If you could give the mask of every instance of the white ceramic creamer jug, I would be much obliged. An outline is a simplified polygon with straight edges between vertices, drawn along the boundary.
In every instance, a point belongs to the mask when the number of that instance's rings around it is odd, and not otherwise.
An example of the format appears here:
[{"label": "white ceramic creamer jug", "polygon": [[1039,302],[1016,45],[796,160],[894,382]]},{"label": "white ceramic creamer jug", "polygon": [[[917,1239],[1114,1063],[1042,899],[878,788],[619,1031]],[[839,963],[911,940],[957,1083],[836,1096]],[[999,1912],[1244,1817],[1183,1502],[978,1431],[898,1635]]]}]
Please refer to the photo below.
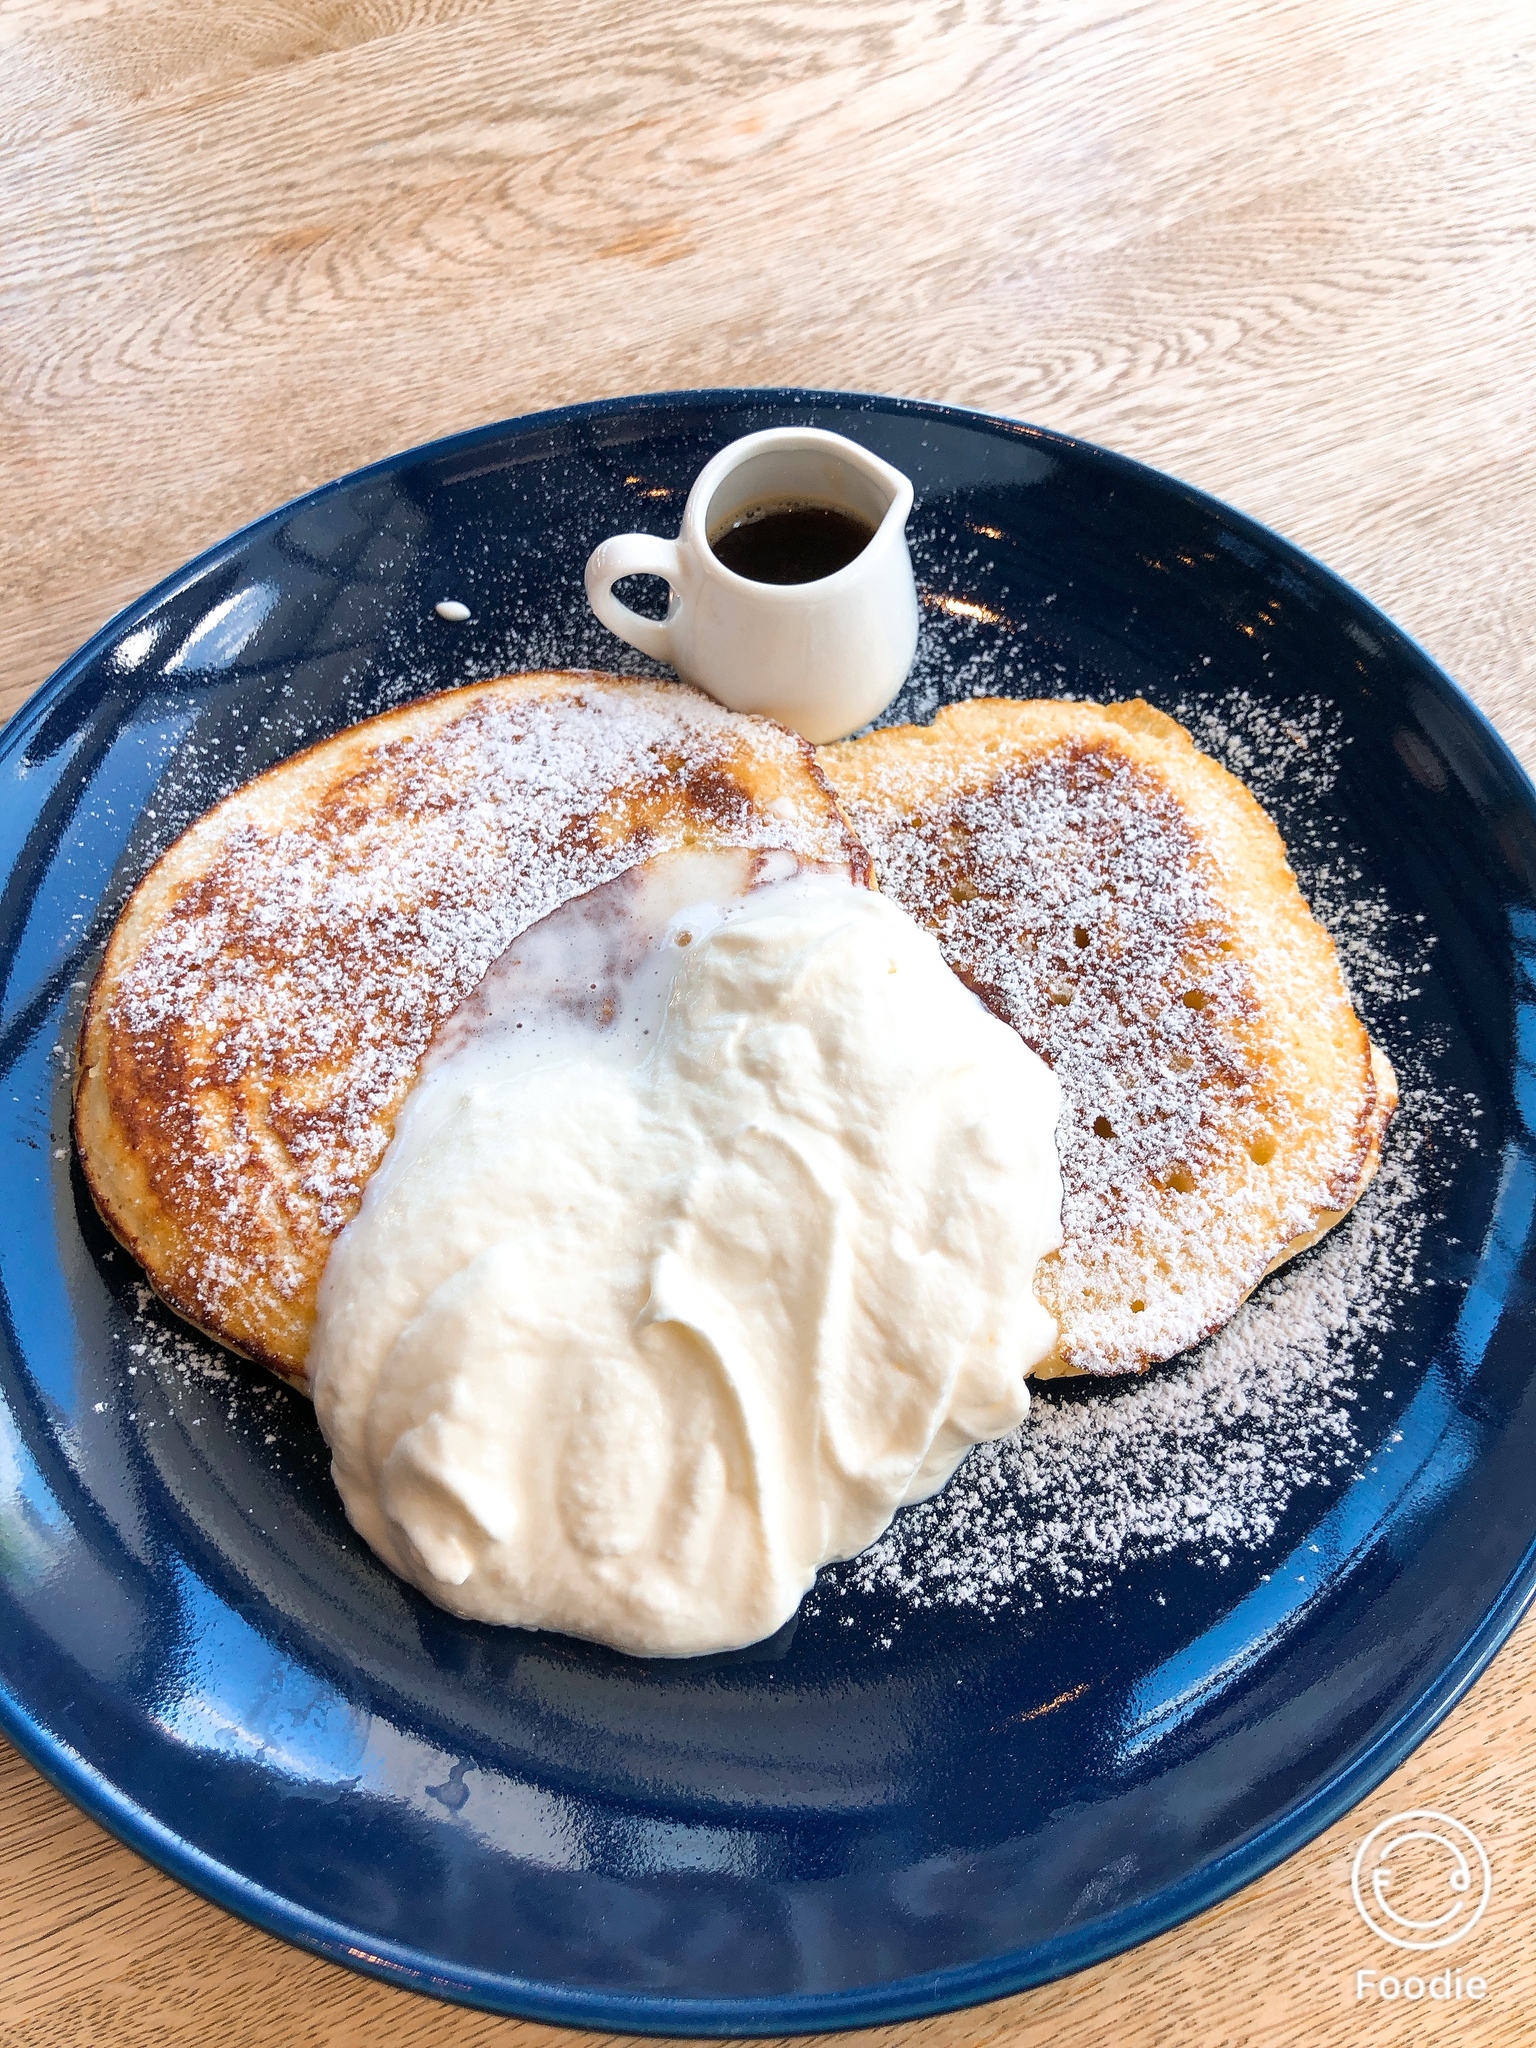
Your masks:
[{"label": "white ceramic creamer jug", "polygon": [[[780,428],[749,435],[722,449],[699,474],[690,492],[676,541],[645,534],[616,535],[597,546],[586,565],[585,585],[594,613],[610,630],[733,709],[776,718],[817,744],[845,737],[886,708],[910,670],[917,642],[918,602],[905,533],[914,487],[902,473],[843,436],[812,428]],[[758,518],[808,511],[844,515],[870,537],[844,565],[811,580],[762,581],[726,566],[713,545]],[[637,573],[662,577],[672,593],[665,620],[648,620],[614,596],[614,583]]]}]

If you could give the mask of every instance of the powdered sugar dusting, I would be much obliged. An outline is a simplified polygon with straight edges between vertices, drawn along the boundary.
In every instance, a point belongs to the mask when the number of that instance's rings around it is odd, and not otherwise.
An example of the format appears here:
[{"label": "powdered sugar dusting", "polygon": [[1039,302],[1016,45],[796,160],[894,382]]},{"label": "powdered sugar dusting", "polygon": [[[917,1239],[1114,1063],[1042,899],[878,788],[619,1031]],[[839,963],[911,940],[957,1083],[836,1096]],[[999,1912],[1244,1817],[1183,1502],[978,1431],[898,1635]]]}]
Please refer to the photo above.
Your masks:
[{"label": "powdered sugar dusting", "polygon": [[[1331,960],[1285,878],[1265,879],[1262,919],[1242,914],[1217,850],[1236,794],[1218,804],[1130,749],[1136,742],[1171,747],[1164,731],[1146,741],[1098,713],[1047,704],[1033,715],[984,704],[948,712],[942,742],[985,764],[980,789],[950,778],[947,753],[898,735],[834,749],[827,756],[854,823],[874,855],[882,886],[933,931],[951,965],[1047,1060],[1062,1082],[1063,1249],[1041,1272],[1039,1292],[1061,1322],[1061,1355],[1086,1371],[1121,1371],[1183,1351],[1220,1323],[1274,1254],[1354,1197],[1365,1163],[1374,1098],[1363,1042]],[[1286,1026],[1299,1007],[1317,1044],[1349,1048],[1325,1083],[1294,1054]]]},{"label": "powdered sugar dusting", "polygon": [[[180,1416],[182,1410],[222,1406],[225,1422],[248,1428],[277,1420],[282,1404],[293,1398],[274,1379],[253,1374],[248,1367],[167,1313],[148,1286],[136,1281],[132,1286],[132,1333],[121,1354],[126,1362],[121,1392],[126,1419],[147,1431],[157,1427],[157,1415],[146,1411],[151,1401],[161,1421]],[[95,1403],[97,1414],[107,1411],[108,1402]],[[203,1417],[194,1411],[189,1418],[195,1425]],[[275,1442],[275,1435],[267,1434],[266,1443]]]},{"label": "powdered sugar dusting", "polygon": [[1285,723],[1243,691],[1170,708],[1282,818],[1302,887],[1333,936],[1369,1022],[1397,1060],[1404,1090],[1378,1175],[1349,1217],[1322,1244],[1262,1285],[1224,1328],[1193,1351],[1139,1380],[1041,1386],[1019,1432],[973,1451],[943,1494],[900,1515],[875,1546],[818,1582],[818,1604],[876,1594],[914,1609],[951,1607],[987,1613],[1106,1592],[1124,1566],[1176,1552],[1217,1568],[1265,1544],[1301,1491],[1324,1498],[1360,1468],[1366,1448],[1355,1422],[1362,1389],[1375,1373],[1386,1337],[1420,1289],[1419,1262],[1433,1204],[1423,1171],[1426,1140],[1438,1146],[1437,1178],[1453,1141],[1475,1148],[1476,1104],[1449,1100],[1432,1084],[1430,1048],[1402,1028],[1428,964],[1428,946],[1378,892],[1365,890],[1331,797],[1343,746],[1335,709],[1321,698],[1287,710]]},{"label": "powdered sugar dusting", "polygon": [[1416,1290],[1416,1263],[1427,1219],[1415,1161],[1437,1106],[1424,1090],[1407,1091],[1382,1169],[1350,1218],[1312,1253],[1265,1284],[1218,1334],[1182,1360],[1131,1383],[1037,1390],[1029,1418],[1017,1433],[973,1451],[946,1492],[901,1518],[846,1570],[850,1589],[896,1593],[915,1606],[1039,1606],[1048,1592],[1081,1596],[1105,1590],[1119,1566],[1179,1549],[1218,1565],[1267,1541],[1299,1489],[1329,1490],[1349,1476],[1362,1451],[1353,1418],[1360,1380],[1374,1369],[1399,1300]]},{"label": "powdered sugar dusting", "polygon": [[307,772],[301,759],[272,783],[253,785],[195,828],[182,883],[148,929],[109,995],[110,1082],[115,1112],[129,1123],[148,1104],[136,1148],[180,1241],[156,1275],[177,1305],[274,1363],[302,1356],[308,1299],[330,1243],[354,1211],[437,1024],[456,1009],[518,932],[559,904],[692,833],[720,844],[782,847],[813,859],[846,855],[847,839],[796,738],[678,687],[569,678],[556,685],[431,700],[336,762],[321,756],[321,782],[293,799]]},{"label": "powdered sugar dusting", "polygon": [[1333,798],[1348,741],[1338,704],[1317,695],[1290,701],[1281,709],[1270,699],[1236,688],[1215,697],[1182,697],[1167,707],[1203,748],[1243,781],[1281,826],[1291,862],[1315,915],[1333,937],[1354,1000],[1370,1018],[1414,1000],[1437,939],[1391,907],[1383,892],[1363,887],[1363,871],[1351,847]]},{"label": "powdered sugar dusting", "polygon": [[[1063,1174],[1063,1248],[1051,1277],[1052,1303],[1070,1330],[1072,1361],[1095,1369],[1125,1367],[1124,1259],[1131,1238],[1158,1244],[1162,1269],[1130,1283],[1147,1295],[1134,1332],[1165,1356],[1198,1339],[1225,1309],[1226,1270],[1211,1253],[1243,1226],[1225,1176],[1211,1196],[1206,1179],[1228,1145],[1229,1119],[1252,1110],[1263,1126],[1262,1072],[1238,1063],[1232,1023],[1252,1008],[1247,965],[1240,953],[1221,950],[1229,927],[1173,797],[1122,757],[1062,746],[994,785],[929,808],[921,833],[877,807],[852,806],[855,822],[875,856],[882,886],[932,927],[948,958],[1056,1072],[1065,1093],[1058,1138]],[[1171,1206],[1163,1183],[1175,1175],[1186,1192]],[[1223,1115],[1207,1114],[1214,1089],[1222,1090]],[[1170,1223],[1178,1226],[1180,1242],[1164,1246]],[[1284,1236],[1306,1227],[1301,1208]]]}]

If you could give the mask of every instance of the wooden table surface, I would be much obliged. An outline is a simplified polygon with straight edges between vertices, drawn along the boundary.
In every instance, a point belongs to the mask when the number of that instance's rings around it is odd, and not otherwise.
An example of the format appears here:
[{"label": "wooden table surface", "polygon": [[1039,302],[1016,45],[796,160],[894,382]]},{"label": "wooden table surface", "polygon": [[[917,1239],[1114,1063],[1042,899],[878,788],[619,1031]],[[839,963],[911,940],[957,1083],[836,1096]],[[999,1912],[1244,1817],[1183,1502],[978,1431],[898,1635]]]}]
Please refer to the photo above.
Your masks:
[{"label": "wooden table surface", "polygon": [[[553,403],[659,387],[784,382],[905,392],[997,409],[1094,438],[1189,478],[1269,522],[1340,570],[1421,638],[1536,767],[1536,373],[1536,12],[1519,0],[453,0],[0,0],[0,474],[0,710],[10,711],[108,614],[219,534],[332,475],[429,436]],[[1075,1979],[971,2012],[861,2036],[889,2048],[1498,2042],[1536,2040],[1535,1623],[1527,1623],[1434,1737],[1355,1813],[1266,1879],[1192,1923]],[[571,2048],[586,2038],[439,2006],[322,1964],[224,1916],[117,1846],[6,1751],[0,1822],[0,2039],[31,2044],[487,2044]],[[1349,1904],[1348,1862],[1369,1825],[1415,1804],[1445,1809],[1478,1831],[1493,1861],[1493,1904],[1454,1960],[1488,1984],[1479,2003],[1357,2002],[1355,1971],[1394,1967]]]}]

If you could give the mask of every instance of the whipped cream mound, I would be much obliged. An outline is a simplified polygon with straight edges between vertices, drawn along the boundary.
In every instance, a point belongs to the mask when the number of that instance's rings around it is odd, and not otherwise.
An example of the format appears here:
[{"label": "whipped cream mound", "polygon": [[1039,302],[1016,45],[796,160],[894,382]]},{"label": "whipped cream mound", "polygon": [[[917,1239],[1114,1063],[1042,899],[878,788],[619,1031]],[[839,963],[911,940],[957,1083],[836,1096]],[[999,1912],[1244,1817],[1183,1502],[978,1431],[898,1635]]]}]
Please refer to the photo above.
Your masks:
[{"label": "whipped cream mound", "polygon": [[1026,1373],[1051,1352],[1056,1326],[1031,1291],[1037,1261],[1060,1243],[1059,1086],[1048,1069],[951,974],[932,938],[890,900],[783,853],[665,855],[564,907],[520,937],[438,1039],[358,1212],[329,1255],[309,1369],[336,1481],[352,1523],[389,1565],[441,1605],[468,1618],[566,1631],[637,1654],[684,1655],[741,1647],[771,1634],[792,1615],[821,1564],[860,1552],[884,1530],[898,1506],[936,1492],[972,1444],[1013,1430],[1027,1409]]}]

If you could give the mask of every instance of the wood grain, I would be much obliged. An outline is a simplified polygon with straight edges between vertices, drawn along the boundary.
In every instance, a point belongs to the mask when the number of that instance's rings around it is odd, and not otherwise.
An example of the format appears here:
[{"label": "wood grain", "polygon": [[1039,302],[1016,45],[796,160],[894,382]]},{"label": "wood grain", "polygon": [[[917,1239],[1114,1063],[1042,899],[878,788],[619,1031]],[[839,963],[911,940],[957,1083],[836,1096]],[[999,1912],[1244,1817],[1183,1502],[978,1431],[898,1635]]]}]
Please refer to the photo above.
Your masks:
[{"label": "wood grain", "polygon": [[[1427,644],[1536,766],[1536,396],[1529,328],[1536,295],[1536,19],[1516,0],[699,0],[15,0],[0,0],[0,710],[9,710],[114,609],[222,533],[322,479],[429,436],[547,404],[642,388],[785,382],[909,392],[1008,411],[1101,440],[1187,477],[1273,524],[1352,579]],[[1438,1734],[1356,1814],[1245,1894],[1126,1958],[985,2010],[858,2037],[891,2048],[1056,2044],[1525,2042],[1536,2036],[1536,1868],[1530,1860],[1536,1625],[1527,1624]],[[293,1952],[197,1901],[108,1839],[7,1753],[4,1768],[0,2040],[32,2043],[568,2043],[579,2037],[438,2007]],[[1387,1966],[1347,1901],[1347,1860],[1372,1821],[1416,1802],[1449,1808],[1482,1834],[1495,1864],[1494,1906],[1464,1953],[1492,1987],[1478,2007],[1356,2005],[1352,1971]]]}]

